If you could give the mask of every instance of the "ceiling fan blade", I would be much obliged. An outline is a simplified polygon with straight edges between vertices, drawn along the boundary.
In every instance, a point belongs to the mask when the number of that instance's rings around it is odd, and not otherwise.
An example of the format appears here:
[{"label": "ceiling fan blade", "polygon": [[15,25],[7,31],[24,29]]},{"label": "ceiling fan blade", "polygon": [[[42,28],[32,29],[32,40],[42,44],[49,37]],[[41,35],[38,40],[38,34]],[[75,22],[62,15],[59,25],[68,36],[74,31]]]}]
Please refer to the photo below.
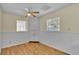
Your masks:
[{"label": "ceiling fan blade", "polygon": [[25,8],[26,14],[25,12],[25,17],[31,16],[36,17],[39,13],[39,12],[32,9],[33,8],[26,9],[28,8]]},{"label": "ceiling fan blade", "polygon": [[26,10],[24,11],[29,12],[29,9],[27,8],[24,9]]},{"label": "ceiling fan blade", "polygon": [[36,13],[32,13],[30,14],[34,17],[36,17]]},{"label": "ceiling fan blade", "polygon": [[34,13],[40,13],[38,12],[31,12]]}]

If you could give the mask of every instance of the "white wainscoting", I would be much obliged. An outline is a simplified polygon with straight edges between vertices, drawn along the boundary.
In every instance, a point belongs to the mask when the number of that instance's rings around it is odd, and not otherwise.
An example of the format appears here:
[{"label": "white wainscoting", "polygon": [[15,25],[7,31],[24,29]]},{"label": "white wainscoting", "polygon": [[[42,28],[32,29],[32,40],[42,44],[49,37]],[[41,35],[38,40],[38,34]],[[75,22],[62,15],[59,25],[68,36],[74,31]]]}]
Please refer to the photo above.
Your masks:
[{"label": "white wainscoting", "polygon": [[36,34],[36,35],[32,33],[27,33],[29,32],[25,33],[18,33],[10,32],[7,32],[3,33],[2,45],[0,47],[3,48],[8,47],[14,45],[25,43],[31,40],[37,40],[52,47],[54,47],[61,50],[71,54],[79,54],[79,49],[78,51],[79,47],[79,33],[74,33],[60,32],[40,32]]}]

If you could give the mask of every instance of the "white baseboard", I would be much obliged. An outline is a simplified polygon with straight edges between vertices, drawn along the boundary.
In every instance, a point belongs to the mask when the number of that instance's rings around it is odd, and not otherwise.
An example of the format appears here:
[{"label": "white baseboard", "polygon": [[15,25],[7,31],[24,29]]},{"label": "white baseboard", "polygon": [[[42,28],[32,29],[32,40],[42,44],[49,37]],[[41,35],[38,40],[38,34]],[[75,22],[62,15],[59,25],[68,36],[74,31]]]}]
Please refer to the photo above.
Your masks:
[{"label": "white baseboard", "polygon": [[19,42],[7,45],[6,45],[1,48],[5,48],[18,45],[20,44],[27,43],[26,41],[22,41],[24,42]]}]

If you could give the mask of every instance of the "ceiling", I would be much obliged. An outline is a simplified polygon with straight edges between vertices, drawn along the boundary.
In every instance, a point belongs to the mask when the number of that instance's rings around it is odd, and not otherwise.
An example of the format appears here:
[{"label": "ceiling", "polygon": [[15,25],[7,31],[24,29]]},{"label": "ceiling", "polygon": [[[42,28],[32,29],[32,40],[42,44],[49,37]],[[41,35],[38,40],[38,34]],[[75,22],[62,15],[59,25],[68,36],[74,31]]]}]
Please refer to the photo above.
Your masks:
[{"label": "ceiling", "polygon": [[43,15],[52,11],[53,13],[56,9],[57,10],[66,6],[70,4],[67,3],[1,3],[1,5],[3,9],[3,11],[11,13],[18,15],[22,15],[21,16],[25,15],[25,8],[31,8],[35,10],[40,12],[39,16],[42,15]]}]

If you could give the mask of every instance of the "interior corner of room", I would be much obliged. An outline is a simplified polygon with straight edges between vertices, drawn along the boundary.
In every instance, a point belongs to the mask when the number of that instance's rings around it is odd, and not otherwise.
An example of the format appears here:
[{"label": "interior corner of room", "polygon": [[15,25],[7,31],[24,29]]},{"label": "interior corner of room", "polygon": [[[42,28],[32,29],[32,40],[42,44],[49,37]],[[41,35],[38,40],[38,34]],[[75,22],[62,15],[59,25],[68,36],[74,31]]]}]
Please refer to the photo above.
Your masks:
[{"label": "interior corner of room", "polygon": [[[63,51],[72,55],[77,54],[79,54],[79,25],[78,27],[79,23],[79,4],[69,3],[71,4],[67,3],[62,3],[64,4],[60,3],[61,4],[57,3],[53,4],[54,3],[41,3],[41,4],[39,3],[35,4],[31,3],[27,4],[28,3],[17,3],[19,4],[15,3],[14,4],[10,3],[12,4],[7,3],[4,3],[0,4],[0,48],[5,49],[9,48],[7,47],[12,47],[20,45],[20,44],[25,44],[23,45],[22,46],[22,47],[26,45],[30,45],[32,47],[30,44],[26,44],[24,43],[28,43],[30,41],[38,41],[42,43],[47,45],[48,46],[53,48],[53,47],[61,51]],[[36,14],[29,13],[33,16],[31,16],[27,14],[25,18],[24,15],[25,17],[25,13],[27,13],[31,12],[31,10],[29,9],[34,9],[34,13],[39,13],[38,15]],[[37,45],[36,46],[39,46],[43,47],[40,43]],[[19,27],[21,27],[22,25],[24,29],[19,29]],[[29,10],[25,10],[26,7]],[[38,11],[40,12],[35,12],[35,10]],[[37,44],[37,43],[33,42],[33,43]],[[29,12],[26,11],[30,10]],[[45,48],[49,49],[46,47],[45,47]],[[22,23],[21,25],[19,24]],[[33,44],[34,47],[35,45]],[[40,47],[39,49],[41,49]],[[33,10],[32,11],[33,12]]]}]

